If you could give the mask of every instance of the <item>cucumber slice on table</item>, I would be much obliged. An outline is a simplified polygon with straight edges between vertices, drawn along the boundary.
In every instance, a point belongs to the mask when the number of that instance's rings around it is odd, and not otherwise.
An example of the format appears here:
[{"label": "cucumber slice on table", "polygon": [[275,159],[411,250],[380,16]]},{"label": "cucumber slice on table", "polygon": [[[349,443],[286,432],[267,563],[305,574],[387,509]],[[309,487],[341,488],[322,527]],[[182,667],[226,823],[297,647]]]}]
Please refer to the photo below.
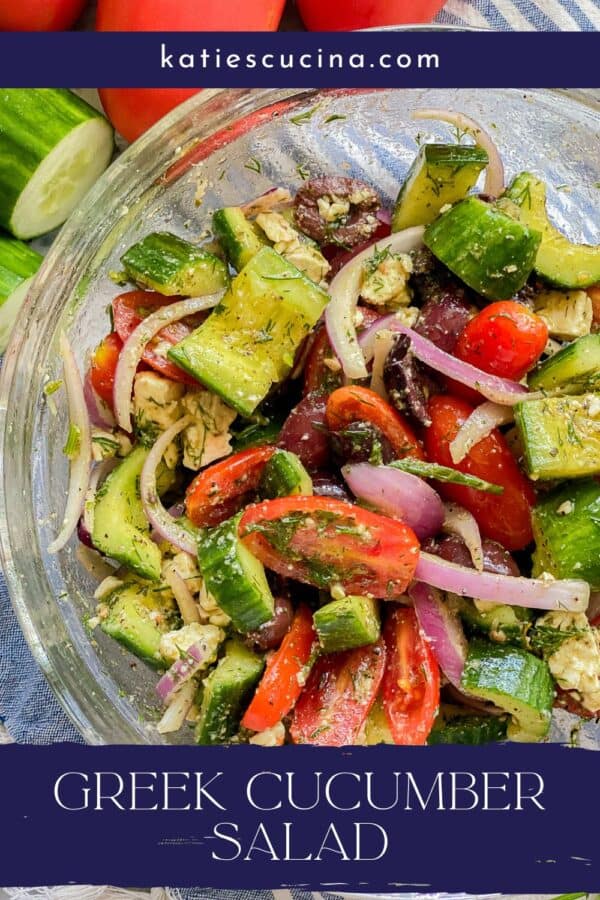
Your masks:
[{"label": "cucumber slice on table", "polygon": [[274,616],[274,599],[267,582],[264,567],[244,546],[238,536],[238,525],[241,513],[209,531],[199,540],[198,547],[199,565],[208,590],[225,613],[229,615],[235,628],[242,633],[252,632]]},{"label": "cucumber slice on table", "polygon": [[528,172],[518,174],[498,202],[498,206],[527,226],[541,233],[541,242],[535,262],[535,270],[544,279],[557,287],[569,289],[586,288],[600,282],[600,245],[575,244],[553,226],[548,217],[546,209],[546,185],[540,179]]},{"label": "cucumber slice on table", "polygon": [[540,234],[476,197],[470,197],[455,205],[427,227],[424,236],[424,243],[441,262],[470,287],[490,300],[505,299],[511,297],[523,287],[533,268],[541,238]]},{"label": "cucumber slice on table", "polygon": [[102,115],[70,91],[63,89],[29,89],[2,88],[0,92],[0,224],[17,237],[29,239],[50,231],[63,223],[109,164],[114,148],[113,128]]},{"label": "cucumber slice on table", "polygon": [[0,354],[5,352],[9,336],[19,311],[35,275],[42,261],[42,256],[19,240],[0,234]]},{"label": "cucumber slice on table", "polygon": [[430,224],[446,204],[453,204],[463,199],[475,184],[481,171],[488,165],[488,156],[485,150],[477,146],[454,144],[424,144],[420,149],[407,175],[398,195],[393,213],[392,224],[392,231],[396,232],[409,227]]},{"label": "cucumber slice on table", "polygon": [[189,296],[198,296],[214,293],[226,287],[229,279],[226,265],[215,255],[171,233],[163,232],[148,235],[128,249],[121,259],[128,276],[141,285],[146,286],[166,296],[180,295]]},{"label": "cucumber slice on table", "polygon": [[506,734],[511,741],[534,742],[543,739],[549,731],[554,693],[552,678],[547,664],[532,654],[522,649],[477,641],[473,641],[470,646],[461,681],[461,689],[465,692],[492,702],[512,716]]}]

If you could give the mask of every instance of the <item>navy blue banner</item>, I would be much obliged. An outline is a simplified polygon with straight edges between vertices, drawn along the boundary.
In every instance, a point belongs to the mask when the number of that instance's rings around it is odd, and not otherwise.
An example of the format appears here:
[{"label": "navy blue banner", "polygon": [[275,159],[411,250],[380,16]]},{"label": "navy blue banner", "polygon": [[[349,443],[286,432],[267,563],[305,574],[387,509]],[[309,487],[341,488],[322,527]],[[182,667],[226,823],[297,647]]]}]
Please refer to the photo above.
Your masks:
[{"label": "navy blue banner", "polygon": [[109,33],[0,34],[0,84],[17,87],[55,87],[71,85],[82,87],[277,87],[282,88],[369,87],[567,87],[590,88],[599,86],[597,63],[598,35],[593,33],[479,33],[379,32],[365,33],[134,33]]},{"label": "navy blue banner", "polygon": [[306,748],[85,747],[65,744],[42,748],[18,746],[0,747],[0,791],[3,827],[0,878],[4,886],[76,883],[191,886],[238,889],[304,886],[314,890],[325,889],[553,893],[581,890],[597,891],[600,885],[600,845],[597,832],[599,789],[597,753],[555,746],[499,745],[480,748],[458,747],[407,748],[385,747],[334,750]]}]

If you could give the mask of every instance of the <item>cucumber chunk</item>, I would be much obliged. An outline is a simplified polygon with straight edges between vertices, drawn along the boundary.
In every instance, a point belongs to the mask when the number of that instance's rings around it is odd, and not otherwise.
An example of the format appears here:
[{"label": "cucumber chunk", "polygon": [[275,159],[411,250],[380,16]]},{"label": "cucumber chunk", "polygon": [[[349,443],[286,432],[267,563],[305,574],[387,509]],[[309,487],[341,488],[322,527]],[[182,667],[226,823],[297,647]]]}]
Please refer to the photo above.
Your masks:
[{"label": "cucumber chunk", "polygon": [[277,449],[267,463],[263,472],[258,492],[261,497],[267,499],[297,495],[307,496],[312,494],[313,490],[311,478],[297,455],[289,451]]},{"label": "cucumber chunk", "polygon": [[210,745],[224,743],[236,733],[244,710],[250,700],[252,691],[261,676],[264,664],[264,660],[235,639],[226,644],[225,655],[205,680],[201,692],[200,716],[196,730],[196,743],[203,745]]},{"label": "cucumber chunk", "polygon": [[600,387],[600,334],[589,334],[576,340],[562,348],[556,353],[545,361],[529,374],[528,381],[529,387],[533,390],[552,390],[558,388],[565,388],[572,393],[578,393],[588,391]]},{"label": "cucumber chunk", "polygon": [[497,605],[490,605],[486,608],[478,608],[471,599],[452,594],[448,598],[448,604],[451,609],[457,612],[468,630],[484,634],[495,642],[519,645],[524,645],[532,621],[533,615],[529,609],[501,604]]},{"label": "cucumber chunk", "polygon": [[70,91],[62,89],[26,89],[4,88],[0,90],[0,224],[18,238],[27,239],[49,232],[63,223],[109,164],[114,149],[114,134],[111,126],[102,115]]},{"label": "cucumber chunk", "polygon": [[520,403],[515,405],[515,419],[522,442],[525,462],[529,476],[535,480],[561,479],[582,477],[600,472],[600,394],[586,394],[581,396],[559,396]]},{"label": "cucumber chunk", "polygon": [[5,352],[12,328],[35,275],[41,264],[43,257],[38,253],[19,240],[0,234],[0,354]]},{"label": "cucumber chunk", "polygon": [[443,207],[463,199],[475,184],[481,172],[488,164],[488,155],[484,149],[474,146],[455,144],[424,144],[420,149],[400,189],[393,212],[392,225],[393,233],[409,227],[429,224],[436,218]]},{"label": "cucumber chunk", "polygon": [[128,454],[108,476],[95,496],[92,541],[97,549],[128,567],[139,576],[153,580],[160,580],[162,559],[160,549],[150,536],[149,525],[142,504],[139,491],[139,481],[144,463],[149,451],[140,445]]},{"label": "cucumber chunk", "polygon": [[314,613],[313,622],[322,648],[325,653],[340,651],[371,644],[378,640],[380,633],[380,619],[377,601],[372,598],[361,596],[348,596],[329,602]]},{"label": "cucumber chunk", "polygon": [[473,745],[481,745],[505,740],[507,734],[508,718],[488,715],[457,714],[448,716],[443,713],[439,720],[434,726],[427,740],[428,745],[450,744]]},{"label": "cucumber chunk", "polygon": [[239,272],[259,251],[266,244],[266,240],[257,227],[247,219],[241,208],[237,207],[228,207],[213,212],[213,231],[215,236],[220,242],[231,265]]},{"label": "cucumber chunk", "polygon": [[227,286],[229,279],[226,265],[218,257],[175,235],[167,232],[149,234],[133,246],[121,257],[121,261],[129,277],[140,285],[146,286],[164,295],[200,296],[217,292]]},{"label": "cucumber chunk", "polygon": [[242,633],[253,631],[271,619],[274,613],[274,599],[266,579],[264,567],[243,545],[238,536],[238,525],[241,513],[204,534],[198,544],[199,565],[207,588],[223,611],[230,617],[235,628]]},{"label": "cucumber chunk", "polygon": [[541,241],[535,261],[535,271],[549,283],[561,288],[586,288],[600,282],[600,245],[590,245],[573,243],[557,230],[549,220],[546,209],[546,184],[528,171],[517,175],[498,202],[498,206],[527,226],[541,233]]},{"label": "cucumber chunk", "polygon": [[533,510],[532,522],[536,549],[533,556],[533,573],[535,577],[547,572],[559,579],[582,579],[589,582],[591,590],[600,590],[600,485],[592,479],[567,484],[541,498]]},{"label": "cucumber chunk", "polygon": [[386,716],[381,698],[378,696],[371,708],[365,724],[365,742],[368,746],[379,744],[395,744]]},{"label": "cucumber chunk", "polygon": [[284,379],[292,369],[297,350],[308,332],[313,328],[328,302],[328,294],[272,249],[264,246],[234,279],[221,303],[201,326],[181,342],[169,350],[168,357],[244,416],[249,417],[268,393],[272,385]]},{"label": "cucumber chunk", "polygon": [[493,703],[510,714],[511,720],[507,729],[507,737],[511,740],[521,742],[534,742],[543,739],[549,731],[554,693],[552,678],[547,664],[532,654],[518,648],[486,643],[482,641],[473,641],[470,645],[461,682],[461,690]]},{"label": "cucumber chunk", "polygon": [[160,642],[163,634],[178,627],[179,619],[174,601],[166,600],[164,591],[154,591],[151,585],[144,585],[139,581],[126,584],[111,594],[102,604],[108,606],[108,615],[101,619],[100,627],[107,634],[152,667],[159,668],[166,664],[160,653]]},{"label": "cucumber chunk", "polygon": [[470,287],[490,300],[497,300],[511,297],[523,287],[532,270],[541,238],[540,234],[486,203],[475,197],[469,197],[448,210],[426,228],[423,241],[437,258]]}]

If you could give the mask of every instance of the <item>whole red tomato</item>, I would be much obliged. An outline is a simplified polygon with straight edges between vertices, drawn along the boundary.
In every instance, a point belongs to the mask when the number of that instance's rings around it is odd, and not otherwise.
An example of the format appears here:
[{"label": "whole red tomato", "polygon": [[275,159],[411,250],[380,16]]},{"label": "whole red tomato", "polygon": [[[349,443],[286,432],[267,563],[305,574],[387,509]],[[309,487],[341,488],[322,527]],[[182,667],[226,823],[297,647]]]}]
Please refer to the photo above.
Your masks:
[{"label": "whole red tomato", "polygon": [[98,0],[96,27],[99,31],[271,31],[277,30],[286,0],[247,0],[232,7],[220,0],[128,0]]},{"label": "whole red tomato", "polygon": [[135,140],[170,111],[199,91],[194,88],[104,88],[99,90],[100,97],[105,113],[117,131],[130,142]]},{"label": "whole red tomato", "polygon": [[351,0],[341,3],[330,0],[297,0],[298,8],[306,29],[314,31],[342,31],[366,28],[425,22],[430,21],[443,6],[446,0]]},{"label": "whole red tomato", "polygon": [[68,29],[77,21],[85,5],[86,0],[10,0],[0,4],[0,31],[58,31]]}]

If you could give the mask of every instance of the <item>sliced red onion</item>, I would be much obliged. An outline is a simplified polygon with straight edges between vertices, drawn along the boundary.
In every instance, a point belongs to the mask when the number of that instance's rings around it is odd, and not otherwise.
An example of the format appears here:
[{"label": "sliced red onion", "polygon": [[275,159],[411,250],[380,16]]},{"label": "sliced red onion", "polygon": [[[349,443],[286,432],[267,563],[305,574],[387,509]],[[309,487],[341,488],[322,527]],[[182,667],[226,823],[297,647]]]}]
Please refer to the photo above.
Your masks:
[{"label": "sliced red onion", "polygon": [[359,336],[358,342],[363,353],[363,360],[367,363],[372,359],[375,336],[380,329],[387,329],[405,334],[411,339],[411,349],[415,357],[435,370],[478,391],[488,399],[499,404],[510,406],[526,398],[531,399],[527,388],[517,382],[486,373],[471,364],[464,362],[442,350],[426,338],[401,323],[394,313],[380,319]]},{"label": "sliced red onion", "polygon": [[158,494],[156,482],[156,471],[164,454],[177,435],[195,420],[189,415],[181,418],[161,435],[150,450],[143,467],[140,480],[140,493],[145,513],[152,526],[161,537],[180,549],[195,557],[198,552],[193,538],[181,524],[169,514],[162,504]]},{"label": "sliced red onion", "polygon": [[68,404],[70,425],[78,429],[79,439],[77,454],[70,462],[70,471],[66,505],[62,525],[58,534],[48,548],[48,553],[56,553],[64,547],[75,530],[83,509],[91,470],[92,456],[91,429],[85,401],[83,384],[72,349],[66,336],[62,332],[59,345],[63,364],[64,379]]},{"label": "sliced red onion", "polygon": [[439,496],[428,483],[416,476],[400,470],[386,466],[374,466],[368,463],[343,466],[342,473],[347,483],[356,497],[370,504],[382,513],[401,520],[410,526],[421,541],[440,532],[444,519],[444,506]]},{"label": "sliced red onion", "polygon": [[200,641],[190,646],[181,657],[174,662],[166,673],[160,679],[156,686],[156,692],[163,703],[168,703],[178,689],[201,669],[207,660],[207,649],[205,643]]},{"label": "sliced red onion", "polygon": [[445,503],[445,517],[442,529],[445,533],[457,535],[463,540],[469,551],[475,569],[480,572],[484,570],[484,555],[481,536],[478,524],[471,513],[457,504]]},{"label": "sliced red onion", "polygon": [[408,592],[412,600],[421,629],[430,643],[435,656],[443,673],[454,686],[459,688],[467,656],[468,647],[464,632],[458,616],[450,611],[439,595],[438,591],[426,584],[414,582]]},{"label": "sliced red onion", "polygon": [[373,364],[371,376],[370,388],[384,399],[388,399],[383,376],[383,372],[386,359],[393,345],[395,338],[394,332],[390,330],[384,330],[377,332],[375,338],[374,347]]},{"label": "sliced red onion", "polygon": [[379,252],[389,247],[393,252],[408,252],[421,246],[424,228],[420,226],[407,229],[393,234],[377,242],[352,258],[336,275],[329,288],[330,300],[325,314],[327,330],[331,344],[348,378],[367,378],[368,373],[358,340],[354,323],[354,313],[360,294],[363,265],[375,252]]},{"label": "sliced red onion", "polygon": [[109,474],[118,464],[119,460],[114,458],[110,458],[103,461],[93,468],[89,481],[85,499],[82,517],[84,527],[91,537],[93,533],[94,521],[94,503],[96,494],[99,487]]},{"label": "sliced red onion", "polygon": [[415,109],[411,114],[411,118],[420,120],[425,119],[439,120],[453,125],[462,131],[466,131],[474,138],[476,145],[487,151],[489,163],[487,168],[484,186],[484,192],[495,198],[499,197],[504,189],[504,169],[501,157],[497,148],[490,135],[474,120],[462,113],[438,108]]},{"label": "sliced red onion", "polygon": [[460,463],[474,446],[490,434],[496,428],[514,421],[514,413],[509,407],[488,401],[479,405],[471,414],[464,423],[449,447],[451,458],[455,464]]},{"label": "sliced red onion", "polygon": [[240,207],[246,217],[254,217],[264,212],[268,212],[288,208],[293,205],[293,197],[287,189],[279,187],[273,187],[257,198],[244,204]]},{"label": "sliced red onion", "polygon": [[376,217],[379,221],[385,225],[391,225],[392,215],[389,210],[384,208],[380,208],[376,213]]},{"label": "sliced red onion", "polygon": [[171,733],[179,730],[185,722],[188,713],[193,704],[195,695],[197,688],[196,684],[191,680],[184,683],[180,689],[173,695],[166,710],[157,725],[157,731],[161,734]]},{"label": "sliced red onion", "polygon": [[177,571],[174,562],[169,562],[164,567],[162,573],[164,579],[171,589],[179,608],[184,625],[201,622],[201,618],[199,608],[185,581]]},{"label": "sliced red onion", "polygon": [[93,387],[91,380],[90,372],[88,371],[84,379],[84,395],[89,418],[92,425],[101,428],[114,427],[115,421],[113,414],[108,407],[96,393]]},{"label": "sliced red onion", "polygon": [[117,424],[127,432],[132,432],[131,413],[131,396],[135,374],[147,344],[162,328],[193,314],[216,306],[225,292],[222,291],[214,294],[182,300],[163,307],[148,316],[134,329],[121,350],[115,374],[113,402]]},{"label": "sliced red onion", "polygon": [[415,578],[439,589],[460,595],[501,604],[505,604],[543,610],[562,610],[574,612],[585,612],[589,601],[590,589],[587,582],[578,580],[548,580],[509,576],[488,572],[481,572],[452,563],[427,553],[421,552],[416,569]]}]

